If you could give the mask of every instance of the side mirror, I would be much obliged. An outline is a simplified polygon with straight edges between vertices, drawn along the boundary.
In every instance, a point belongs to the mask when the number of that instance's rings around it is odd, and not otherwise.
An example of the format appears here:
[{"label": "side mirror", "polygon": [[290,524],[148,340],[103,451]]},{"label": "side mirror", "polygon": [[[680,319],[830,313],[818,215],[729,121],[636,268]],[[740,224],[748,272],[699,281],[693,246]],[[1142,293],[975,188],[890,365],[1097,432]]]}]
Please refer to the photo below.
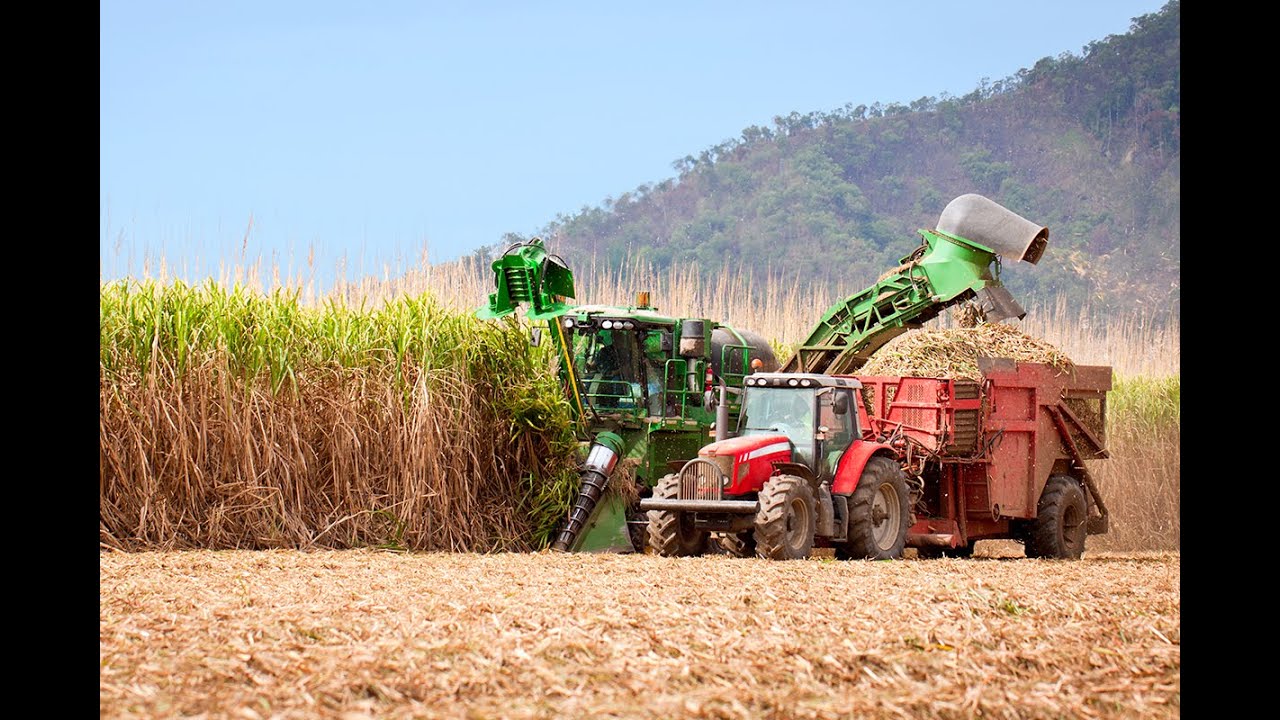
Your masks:
[{"label": "side mirror", "polygon": [[849,399],[847,393],[842,393],[834,400],[833,409],[836,415],[841,415],[847,414],[849,410]]},{"label": "side mirror", "polygon": [[540,346],[542,338],[542,327],[531,328],[530,340],[530,344],[532,347],[536,347]]}]

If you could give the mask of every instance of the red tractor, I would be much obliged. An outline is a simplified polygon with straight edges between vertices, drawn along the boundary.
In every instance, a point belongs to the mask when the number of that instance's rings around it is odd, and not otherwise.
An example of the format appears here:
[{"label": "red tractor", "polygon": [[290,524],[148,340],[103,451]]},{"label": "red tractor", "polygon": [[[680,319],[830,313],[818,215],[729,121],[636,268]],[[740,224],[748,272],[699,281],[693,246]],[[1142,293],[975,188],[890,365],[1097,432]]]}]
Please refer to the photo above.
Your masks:
[{"label": "red tractor", "polygon": [[709,443],[689,463],[675,463],[639,507],[648,512],[648,544],[658,555],[695,555],[706,551],[712,535],[730,554],[778,559],[807,558],[815,545],[832,546],[839,559],[901,557],[905,547],[914,547],[922,557],[968,556],[979,539],[1012,539],[1024,543],[1028,557],[1079,559],[1087,536],[1108,531],[1108,512],[1084,461],[1108,457],[1104,444],[1106,397],[1112,383],[1109,366],[1078,366],[1066,371],[1043,364],[982,357],[980,380],[915,377],[847,376],[804,373],[756,373],[746,378],[738,436]]},{"label": "red tractor", "polygon": [[885,559],[902,555],[911,521],[910,508],[924,488],[910,481],[898,461],[899,452],[887,444],[863,439],[857,413],[861,384],[856,378],[815,374],[758,373],[748,377],[738,436],[706,445],[694,459],[660,480],[651,497],[641,501],[640,509],[648,511],[649,546],[660,555],[696,555],[706,551],[712,535],[731,554],[793,560],[810,556],[816,538],[834,547],[837,557]]}]

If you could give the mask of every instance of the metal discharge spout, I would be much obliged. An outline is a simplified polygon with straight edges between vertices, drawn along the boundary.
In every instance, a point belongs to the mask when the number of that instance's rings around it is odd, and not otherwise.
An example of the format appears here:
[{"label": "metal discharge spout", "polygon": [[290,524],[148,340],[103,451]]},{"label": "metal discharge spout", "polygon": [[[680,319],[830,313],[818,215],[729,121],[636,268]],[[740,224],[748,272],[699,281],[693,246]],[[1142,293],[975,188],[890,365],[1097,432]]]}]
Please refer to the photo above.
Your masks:
[{"label": "metal discharge spout", "polygon": [[1038,262],[1046,247],[1049,234],[1048,228],[1028,220],[987,198],[976,194],[965,194],[954,199],[945,207],[939,218],[936,230],[981,244],[993,250],[999,256],[1034,264]]}]

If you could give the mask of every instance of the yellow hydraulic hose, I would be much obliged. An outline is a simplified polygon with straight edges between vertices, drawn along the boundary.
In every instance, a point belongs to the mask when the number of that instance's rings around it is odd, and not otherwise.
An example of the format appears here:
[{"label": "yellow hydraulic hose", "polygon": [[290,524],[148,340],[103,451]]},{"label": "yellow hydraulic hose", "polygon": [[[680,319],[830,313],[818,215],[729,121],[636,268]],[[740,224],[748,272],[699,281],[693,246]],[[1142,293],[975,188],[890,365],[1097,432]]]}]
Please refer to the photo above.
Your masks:
[{"label": "yellow hydraulic hose", "polygon": [[568,344],[563,332],[563,328],[560,322],[554,319],[547,321],[556,327],[560,342],[561,347],[565,355],[565,360],[570,382],[578,412],[578,417],[580,422],[585,422],[585,412],[579,392],[573,364]]}]

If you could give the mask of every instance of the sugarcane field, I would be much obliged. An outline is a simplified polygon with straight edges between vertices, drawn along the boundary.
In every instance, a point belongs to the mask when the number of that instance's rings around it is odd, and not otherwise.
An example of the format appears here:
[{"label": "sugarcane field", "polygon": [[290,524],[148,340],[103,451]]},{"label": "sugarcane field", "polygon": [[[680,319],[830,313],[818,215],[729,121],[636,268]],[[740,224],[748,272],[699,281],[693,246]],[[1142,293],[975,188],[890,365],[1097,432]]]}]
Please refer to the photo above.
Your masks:
[{"label": "sugarcane field", "polygon": [[[886,344],[869,364],[876,377],[917,373],[963,380],[981,376],[975,360],[988,352],[1069,371],[1073,357],[1124,368],[1111,389],[1105,420],[1109,458],[1087,461],[1112,517],[1107,533],[1090,536],[1078,559],[1035,559],[1014,539],[989,539],[954,548],[890,548],[890,559],[840,559],[830,542],[786,563],[709,542],[701,553],[664,556],[646,541],[631,552],[553,551],[580,490],[581,458],[575,455],[571,415],[548,345],[531,346],[524,322],[481,320],[465,304],[484,290],[473,286],[450,300],[411,291],[373,311],[309,305],[298,296],[135,282],[104,286],[101,386],[100,700],[108,717],[717,717],[1173,717],[1180,708],[1179,428],[1176,332],[1116,324],[1086,332],[1062,306],[1028,314],[1021,325],[982,323],[913,330]],[[693,305],[695,281],[641,276],[633,280]],[[799,317],[825,297],[740,306]],[[412,280],[422,286],[457,287],[481,283],[444,275]],[[245,327],[257,328],[256,343],[232,344]]]},{"label": "sugarcane field", "polygon": [[[896,5],[823,8],[824,20],[752,6],[682,8],[667,20],[632,8],[347,6],[156,7],[130,0],[102,7],[99,472],[99,714],[113,720],[647,719],[1160,719],[1181,717],[1180,416],[1180,1],[1123,0],[1120,6],[929,7],[929,23],[947,38],[908,32],[925,14]],[[702,138],[738,115],[730,96],[774,108],[889,93],[980,72],[986,53],[1013,73],[961,93],[786,114],[668,164],[676,174],[567,213],[555,211],[652,173],[642,162],[674,152],[672,117]],[[751,76],[750,92],[729,92],[729,68]]]}]

